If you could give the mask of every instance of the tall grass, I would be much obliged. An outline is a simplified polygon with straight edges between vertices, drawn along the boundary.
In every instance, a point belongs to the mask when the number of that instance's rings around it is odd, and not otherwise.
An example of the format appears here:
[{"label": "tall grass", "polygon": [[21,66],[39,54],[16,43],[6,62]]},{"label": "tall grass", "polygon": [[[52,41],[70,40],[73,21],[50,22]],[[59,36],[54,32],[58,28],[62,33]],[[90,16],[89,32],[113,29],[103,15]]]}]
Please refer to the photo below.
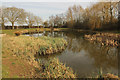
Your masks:
[{"label": "tall grass", "polygon": [[[46,78],[75,78],[75,75],[73,73],[72,69],[71,69],[68,67],[67,67],[57,59],[56,58],[50,59],[45,63],[41,63],[43,62],[38,63],[38,61],[36,61],[35,55],[37,54],[42,55],[46,55],[56,53],[56,52],[64,50],[66,45],[67,45],[67,43],[64,39],[60,38],[43,37],[35,38],[36,37],[23,36],[14,37],[16,36],[10,36],[6,35],[8,36],[3,36],[2,41],[2,54],[10,54],[17,57],[21,58],[21,59],[26,61],[31,65],[32,65],[36,68],[38,68],[40,73],[34,74],[39,76],[36,77],[43,78],[41,77]],[[42,67],[44,66],[45,68]]]},{"label": "tall grass", "polygon": [[60,79],[67,78],[76,78],[76,76],[77,75],[73,74],[73,70],[71,68],[67,67],[66,66],[66,65],[62,63],[57,59],[59,58],[50,58],[49,60],[45,61],[44,60],[44,64],[43,62],[39,62],[43,64],[42,65],[40,63],[40,65],[42,68],[41,72],[37,73],[40,74],[41,77],[44,78],[62,78]]},{"label": "tall grass", "polygon": [[3,54],[5,53],[9,53],[7,54],[12,53],[14,55],[19,56],[19,57],[24,55],[25,56],[34,57],[35,54],[44,55],[56,53],[56,52],[64,50],[66,45],[67,45],[67,43],[64,39],[60,38],[57,38],[43,37],[38,38],[26,36],[13,37],[11,36],[5,36],[5,38],[4,36],[2,40],[3,42],[3,48],[2,52]]}]

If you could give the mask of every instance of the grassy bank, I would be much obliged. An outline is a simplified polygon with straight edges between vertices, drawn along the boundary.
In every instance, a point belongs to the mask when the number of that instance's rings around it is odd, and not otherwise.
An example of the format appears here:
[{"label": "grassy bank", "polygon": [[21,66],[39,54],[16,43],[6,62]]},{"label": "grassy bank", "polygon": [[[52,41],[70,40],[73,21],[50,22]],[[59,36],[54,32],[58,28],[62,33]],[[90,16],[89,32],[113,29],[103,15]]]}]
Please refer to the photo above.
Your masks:
[{"label": "grassy bank", "polygon": [[[4,34],[15,36],[15,34],[13,33],[18,32],[23,32],[21,31],[25,32],[24,31],[32,32],[36,32],[40,31],[38,32],[46,31],[50,31],[52,29],[48,28],[33,28],[29,29],[16,29],[12,30],[14,29],[4,30],[0,31],[1,32]],[[54,31],[62,31],[67,30],[67,28],[54,28]]]},{"label": "grassy bank", "polygon": [[26,54],[29,53],[37,54],[42,55],[51,54],[64,50],[66,45],[67,45],[67,43],[64,39],[60,38],[43,37],[38,38],[26,36],[21,36],[17,37],[11,36],[6,36],[2,38],[3,42],[3,49],[5,48],[6,50],[5,51],[9,50],[13,52],[12,53],[19,56],[20,55]]},{"label": "grassy bank", "polygon": [[[13,77],[33,77],[31,78],[35,77],[40,78],[42,77],[47,78],[45,77],[53,78],[51,77],[55,78],[62,77],[66,78],[75,77],[72,70],[67,67],[56,59],[52,59],[47,62],[46,64],[40,63],[37,62],[35,56],[36,55],[40,56],[41,55],[46,55],[56,53],[60,51],[60,52],[64,50],[67,43],[64,39],[60,38],[58,38],[42,37],[38,38],[25,36],[18,36],[18,37],[6,35],[2,37],[2,57],[3,65],[2,63],[3,68],[2,72],[4,73],[2,74],[4,78]],[[56,73],[59,75],[50,75],[53,74],[54,74]],[[50,74],[48,73],[52,73]],[[42,67],[43,66],[45,67]],[[38,73],[39,72],[41,73]]]}]

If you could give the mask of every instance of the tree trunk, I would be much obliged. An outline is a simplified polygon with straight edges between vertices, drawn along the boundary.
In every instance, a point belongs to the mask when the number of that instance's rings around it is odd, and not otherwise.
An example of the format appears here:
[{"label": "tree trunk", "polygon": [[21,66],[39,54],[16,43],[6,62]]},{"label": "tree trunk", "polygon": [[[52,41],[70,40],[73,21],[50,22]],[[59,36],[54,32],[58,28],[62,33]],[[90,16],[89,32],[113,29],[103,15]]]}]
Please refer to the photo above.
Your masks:
[{"label": "tree trunk", "polygon": [[17,29],[20,29],[18,27],[17,25]]},{"label": "tree trunk", "polygon": [[51,31],[52,33],[54,29],[52,25],[50,28],[51,28]]},{"label": "tree trunk", "polygon": [[112,8],[110,13],[111,15],[111,25],[112,23]]},{"label": "tree trunk", "polygon": [[2,26],[2,30],[5,29],[4,23],[2,23],[1,26]]},{"label": "tree trunk", "polygon": [[14,22],[12,22],[12,29],[14,29]]},{"label": "tree trunk", "polygon": [[113,11],[112,6],[112,2],[110,2],[110,14],[111,16],[110,21],[112,25],[112,18],[113,14],[112,9]]},{"label": "tree trunk", "polygon": [[38,27],[39,29],[39,24]]},{"label": "tree trunk", "polygon": [[2,20],[2,24],[1,22],[2,29],[5,29],[4,23],[5,23],[3,15],[1,18]]},{"label": "tree trunk", "polygon": [[30,29],[30,25],[29,23],[29,27]]},{"label": "tree trunk", "polygon": [[[38,33],[40,32],[40,29],[38,24]],[[38,35],[39,35],[40,34],[38,34]]]}]

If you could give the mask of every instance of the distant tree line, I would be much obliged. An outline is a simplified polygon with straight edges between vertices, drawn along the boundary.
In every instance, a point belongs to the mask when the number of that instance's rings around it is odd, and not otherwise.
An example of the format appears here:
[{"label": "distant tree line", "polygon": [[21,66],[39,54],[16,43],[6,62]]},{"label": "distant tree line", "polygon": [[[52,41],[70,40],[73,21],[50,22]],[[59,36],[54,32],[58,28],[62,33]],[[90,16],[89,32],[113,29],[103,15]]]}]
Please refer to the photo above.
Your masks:
[{"label": "distant tree line", "polygon": [[39,29],[40,24],[43,24],[43,27],[47,27],[54,28],[59,27],[57,28],[65,27],[75,29],[79,28],[80,29],[100,30],[107,30],[120,29],[118,23],[119,22],[120,22],[120,15],[118,18],[118,13],[120,13],[118,9],[118,2],[112,2],[111,0],[108,2],[99,2],[88,7],[84,9],[79,5],[74,5],[68,8],[66,12],[61,14],[53,15],[50,16],[49,19],[43,22],[43,21],[39,16],[35,16],[35,15],[29,12],[25,12],[25,10],[20,8],[12,7],[6,7],[8,8],[2,7],[0,10],[0,23],[3,29],[5,28],[5,23],[6,23],[10,22],[12,25],[12,29],[14,29],[15,22],[16,23],[20,25],[18,26],[23,26],[23,24],[27,24],[28,27],[31,28],[34,26],[38,26]]},{"label": "distant tree line", "polygon": [[15,23],[16,23],[20,26],[22,26],[24,24],[28,24],[28,25],[30,29],[33,25],[37,25],[39,28],[40,24],[44,23],[43,22],[42,19],[38,16],[36,16],[29,12],[25,12],[25,10],[20,8],[13,7],[9,7],[5,8],[7,7],[2,7],[0,10],[0,23],[2,27],[3,30],[5,28],[5,24],[7,23],[11,23],[12,25],[12,29],[16,28],[15,27]]},{"label": "distant tree line", "polygon": [[55,26],[64,27],[66,26],[70,28],[88,29],[95,30],[106,30],[104,29],[109,30],[118,29],[119,25],[118,24],[118,2],[114,2],[111,1],[107,2],[101,2],[94,4],[91,6],[85,9],[84,9],[79,5],[75,5],[71,7],[69,7],[66,13],[57,15],[55,16],[50,16],[49,20],[49,24],[51,24],[51,26]]}]

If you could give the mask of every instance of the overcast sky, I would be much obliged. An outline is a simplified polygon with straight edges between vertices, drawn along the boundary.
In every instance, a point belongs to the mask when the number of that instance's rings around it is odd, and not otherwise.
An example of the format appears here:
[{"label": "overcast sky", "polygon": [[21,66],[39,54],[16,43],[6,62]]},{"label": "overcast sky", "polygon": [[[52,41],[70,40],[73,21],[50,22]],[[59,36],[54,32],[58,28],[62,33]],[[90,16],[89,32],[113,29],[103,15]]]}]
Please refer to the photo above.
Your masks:
[{"label": "overcast sky", "polygon": [[48,19],[49,17],[49,16],[58,14],[65,13],[69,6],[73,6],[74,4],[79,5],[80,5],[84,8],[88,7],[93,4],[99,1],[100,0],[0,0],[1,3],[2,1],[2,6],[9,7],[13,7],[13,6],[18,8],[22,8],[26,10],[27,12],[31,12],[35,15],[39,16],[44,20]]},{"label": "overcast sky", "polygon": [[73,6],[74,4],[79,5],[80,5],[84,8],[86,8],[86,7],[91,5],[92,3],[93,5],[93,2],[89,3],[91,2],[3,2],[2,5],[6,7],[13,7],[22,8],[26,10],[27,12],[31,12],[35,15],[39,16],[43,19],[45,20],[49,18],[50,15],[52,15],[64,13],[66,12],[69,6]]}]

